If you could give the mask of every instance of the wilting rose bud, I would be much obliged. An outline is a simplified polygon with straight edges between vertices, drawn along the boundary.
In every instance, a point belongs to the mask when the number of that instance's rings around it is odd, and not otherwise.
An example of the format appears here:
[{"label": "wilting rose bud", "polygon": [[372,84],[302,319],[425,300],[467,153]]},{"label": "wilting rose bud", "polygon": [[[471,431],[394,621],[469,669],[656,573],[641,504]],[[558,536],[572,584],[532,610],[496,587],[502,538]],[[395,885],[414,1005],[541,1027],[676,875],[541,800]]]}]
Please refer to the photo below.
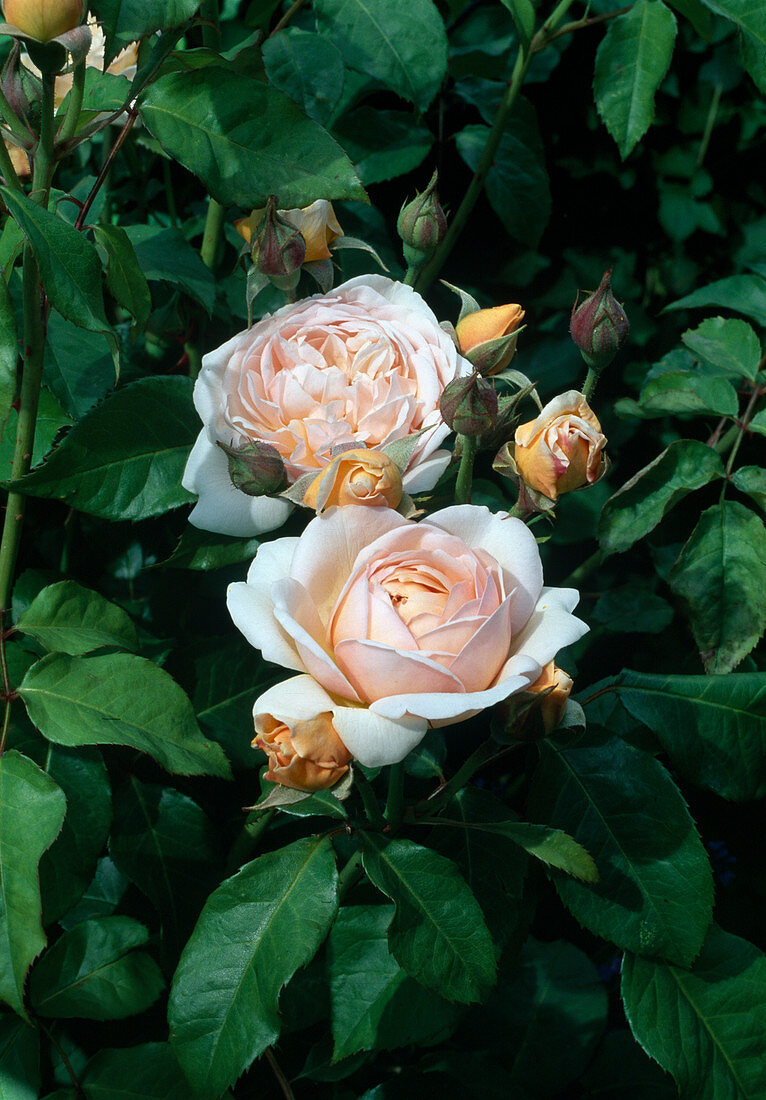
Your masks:
[{"label": "wilting rose bud", "polygon": [[425,192],[416,195],[415,199],[402,207],[397,223],[397,229],[404,246],[405,257],[409,263],[422,262],[423,258],[432,252],[445,236],[447,229],[446,217],[439,201],[436,189],[438,175],[435,171]]},{"label": "wilting rose bud", "polygon": [[517,333],[526,312],[516,303],[476,311],[462,317],[455,329],[460,350],[484,376],[490,376],[504,369],[510,362],[516,350]]},{"label": "wilting rose bud", "polygon": [[550,734],[559,724],[563,717],[567,701],[573,686],[573,680],[567,673],[560,669],[552,661],[545,665],[541,675],[526,691],[533,693],[545,693],[537,709],[542,719],[543,728],[546,735]]},{"label": "wilting rose bud", "polygon": [[612,269],[604,273],[599,287],[579,305],[575,301],[570,320],[570,333],[587,365],[597,371],[601,371],[610,363],[629,332],[629,320],[612,293],[610,283]]},{"label": "wilting rose bud", "polygon": [[394,461],[382,452],[363,448],[354,448],[339,454],[310,484],[304,495],[303,504],[319,512],[330,506],[363,505],[396,508],[401,500],[403,491],[401,474]]},{"label": "wilting rose bud", "polygon": [[266,779],[290,788],[312,792],[326,789],[332,786],[347,772],[351,755],[341,741],[333,725],[331,712],[324,712],[307,719],[282,719],[269,713],[255,714],[256,737],[251,744],[267,753],[269,764]]},{"label": "wilting rose bud", "polygon": [[270,196],[263,220],[252,249],[253,262],[258,271],[272,279],[284,279],[298,272],[305,260],[306,248],[304,240],[300,232],[277,213],[275,196]]},{"label": "wilting rose bud", "polygon": [[[331,258],[330,244],[344,234],[331,204],[328,200],[317,200],[305,208],[295,208],[277,211],[279,217],[299,232],[303,238],[305,245],[304,263]],[[249,244],[263,220],[266,209],[254,210],[247,218],[238,219],[234,224],[237,232]]]},{"label": "wilting rose bud", "polygon": [[5,20],[24,34],[40,42],[47,42],[72,29],[81,22],[83,15],[83,0],[5,0],[4,5]]},{"label": "wilting rose bud", "polygon": [[226,453],[229,464],[229,474],[232,482],[237,489],[250,496],[274,495],[286,488],[288,483],[287,473],[281,456],[274,446],[259,440],[252,440],[237,448],[219,442],[218,446]]},{"label": "wilting rose bud", "polygon": [[498,413],[498,397],[493,385],[485,380],[476,371],[470,375],[455,379],[445,387],[440,400],[440,410],[442,417],[451,429],[462,435],[479,436],[492,428]]},{"label": "wilting rose bud", "polygon": [[607,440],[601,432],[600,424],[583,395],[577,391],[568,391],[549,402],[534,421],[523,424],[516,429],[514,457],[520,476],[528,486],[554,501],[562,494],[598,480],[605,468],[602,452]]}]

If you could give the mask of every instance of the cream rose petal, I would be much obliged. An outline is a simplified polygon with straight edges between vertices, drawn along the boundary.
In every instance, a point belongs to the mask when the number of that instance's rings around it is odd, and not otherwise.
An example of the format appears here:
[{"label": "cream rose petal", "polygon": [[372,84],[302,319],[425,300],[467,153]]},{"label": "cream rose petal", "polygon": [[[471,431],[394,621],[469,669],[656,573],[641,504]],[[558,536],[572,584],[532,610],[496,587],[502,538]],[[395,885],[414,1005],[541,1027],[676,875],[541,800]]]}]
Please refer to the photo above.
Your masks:
[{"label": "cream rose petal", "polygon": [[575,589],[555,588],[544,588],[540,598],[527,624],[512,644],[514,650],[528,655],[538,662],[541,667],[551,661],[560,650],[572,644],[588,632],[589,626],[570,613],[579,601],[579,594]]},{"label": "cream rose petal", "polygon": [[183,488],[198,495],[198,499],[189,516],[189,521],[194,527],[236,537],[252,537],[281,526],[294,508],[287,500],[260,496],[252,497],[236,489],[229,476],[228,461],[224,452],[208,439],[203,429],[198,437],[189,456],[182,480]]},{"label": "cream rose petal", "polygon": [[361,697],[368,700],[400,694],[403,689],[415,682],[425,694],[451,692],[462,693],[462,684],[449,670],[418,651],[397,650],[373,641],[348,639],[337,644],[335,651],[339,664],[348,671],[347,675],[354,680]]},{"label": "cream rose petal", "polygon": [[271,590],[276,581],[289,576],[290,564],[298,539],[294,537],[278,539],[260,546],[249,570],[246,582],[235,582],[229,585],[227,593],[227,604],[229,612],[235,624],[251,645],[261,650],[265,659],[301,672],[306,671],[293,640],[282,628],[275,617]]},{"label": "cream rose petal", "polygon": [[290,578],[276,583],[271,588],[274,607],[274,617],[293,641],[306,670],[329,691],[353,701],[360,701],[356,691],[330,655],[324,649],[321,642],[321,625],[314,607],[303,587]]}]

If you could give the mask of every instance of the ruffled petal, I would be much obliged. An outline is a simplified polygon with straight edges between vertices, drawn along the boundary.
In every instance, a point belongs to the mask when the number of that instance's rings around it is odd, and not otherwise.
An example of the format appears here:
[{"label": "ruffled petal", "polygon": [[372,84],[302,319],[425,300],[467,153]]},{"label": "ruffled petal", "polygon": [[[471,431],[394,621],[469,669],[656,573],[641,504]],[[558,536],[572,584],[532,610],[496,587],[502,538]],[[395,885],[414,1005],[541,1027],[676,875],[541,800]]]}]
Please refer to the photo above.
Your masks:
[{"label": "ruffled petal", "polygon": [[523,631],[513,641],[513,648],[516,653],[531,656],[541,667],[551,661],[560,650],[573,643],[590,630],[584,622],[571,614],[579,599],[579,594],[575,589],[553,588],[544,588],[535,609]]}]

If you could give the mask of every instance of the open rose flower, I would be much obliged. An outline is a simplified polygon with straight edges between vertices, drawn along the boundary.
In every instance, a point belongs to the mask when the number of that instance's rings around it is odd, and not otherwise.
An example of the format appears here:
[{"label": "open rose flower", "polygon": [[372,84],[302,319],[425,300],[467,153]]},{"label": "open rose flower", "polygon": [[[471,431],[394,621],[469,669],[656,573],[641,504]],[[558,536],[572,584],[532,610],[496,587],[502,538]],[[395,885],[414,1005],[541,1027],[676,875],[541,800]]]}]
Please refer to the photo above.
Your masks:
[{"label": "open rose flower", "polygon": [[317,295],[282,308],[204,357],[193,397],[204,426],[189,458],[182,484],[200,497],[189,519],[196,527],[237,536],[251,536],[280,526],[292,507],[282,499],[246,496],[231,484],[226,457],[217,442],[237,447],[254,438],[273,445],[283,458],[290,482],[332,463],[334,447],[347,444],[376,448],[421,432],[403,477],[403,489],[409,493],[431,489],[450,460],[449,452],[438,448],[449,431],[438,410],[443,387],[456,376],[470,373],[470,364],[462,358],[424,300],[411,288],[381,276],[367,275],[351,280],[326,295]]},{"label": "open rose flower", "polygon": [[260,547],[246,580],[229,586],[228,605],[235,624],[265,658],[302,674],[271,689],[255,703],[254,715],[281,723],[302,704],[304,714],[331,714],[333,728],[350,753],[365,765],[376,766],[400,761],[421,739],[429,726],[456,723],[532,685],[559,649],[577,640],[588,628],[571,614],[579,596],[573,589],[544,589],[541,562],[535,538],[520,520],[466,504],[445,509],[417,524],[386,508],[333,508],[311,521],[300,538],[281,538]]},{"label": "open rose flower", "polygon": [[607,441],[601,430],[600,424],[584,396],[577,391],[569,391],[547,402],[535,420],[518,427],[515,433],[515,445],[514,458],[520,475],[526,485],[554,501],[562,494],[595,482],[604,471],[603,449]]}]

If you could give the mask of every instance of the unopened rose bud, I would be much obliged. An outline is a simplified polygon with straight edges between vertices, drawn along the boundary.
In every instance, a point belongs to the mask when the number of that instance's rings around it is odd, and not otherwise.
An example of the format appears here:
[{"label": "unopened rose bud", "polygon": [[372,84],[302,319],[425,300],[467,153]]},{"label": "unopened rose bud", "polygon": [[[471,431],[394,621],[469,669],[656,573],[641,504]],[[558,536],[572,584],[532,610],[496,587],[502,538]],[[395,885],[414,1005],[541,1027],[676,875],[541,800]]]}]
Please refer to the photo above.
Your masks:
[{"label": "unopened rose bud", "polygon": [[47,42],[76,27],[82,20],[84,7],[82,0],[5,0],[3,8],[6,21],[24,34],[40,42]]},{"label": "unopened rose bud", "polygon": [[602,451],[607,441],[601,430],[600,424],[581,392],[569,390],[546,404],[536,419],[519,426],[515,433],[514,459],[520,476],[526,485],[555,502],[561,494],[595,482],[604,473],[605,465]]},{"label": "unopened rose bud", "polygon": [[[330,245],[337,239],[343,236],[343,231],[338,221],[331,203],[326,200],[317,200],[306,207],[276,211],[279,217],[297,230],[303,238],[305,245],[304,263],[331,258]],[[262,208],[251,212],[249,216],[235,221],[234,226],[239,235],[249,244],[263,221],[266,210]]]},{"label": "unopened rose bud", "polygon": [[611,290],[610,282],[612,273],[611,269],[604,273],[599,287],[579,305],[575,302],[570,319],[570,334],[588,366],[599,372],[610,363],[629,332],[629,322],[624,310],[616,300]]},{"label": "unopened rose bud", "polygon": [[545,665],[539,678],[526,689],[526,695],[538,696],[524,712],[515,734],[521,739],[533,739],[537,736],[549,736],[560,724],[564,715],[568,699],[573,687],[573,679],[552,661]]},{"label": "unopened rose bud", "polygon": [[492,428],[498,413],[498,397],[493,385],[475,371],[471,375],[455,379],[446,386],[440,399],[440,410],[442,417],[451,429],[462,435],[479,436]]},{"label": "unopened rose bud", "polygon": [[20,43],[14,39],[13,44],[2,70],[0,77],[0,88],[13,112],[18,118],[22,119],[26,117],[30,109],[30,102],[27,94],[21,69],[19,64],[20,58]]},{"label": "unopened rose bud", "polygon": [[416,195],[415,199],[403,206],[400,212],[397,224],[398,233],[404,244],[404,253],[408,263],[420,262],[435,249],[444,237],[447,231],[446,217],[439,201],[436,189],[438,175],[435,171],[425,192]]},{"label": "unopened rose bud", "polygon": [[284,279],[293,275],[299,271],[305,259],[306,249],[304,240],[300,232],[277,213],[275,196],[270,196],[263,220],[252,250],[253,262],[258,271],[272,279]]},{"label": "unopened rose bud", "polygon": [[226,453],[229,465],[229,474],[232,482],[236,488],[250,496],[275,495],[287,487],[288,479],[284,463],[280,454],[272,445],[259,440],[247,441],[242,447],[231,447],[219,442],[218,446]]},{"label": "unopened rose bud", "polygon": [[396,508],[402,498],[403,491],[401,473],[391,458],[379,451],[363,448],[352,448],[338,455],[310,484],[304,495],[303,504],[319,512],[330,506],[364,505]]},{"label": "unopened rose bud", "polygon": [[483,376],[490,376],[507,368],[515,352],[519,328],[526,312],[517,304],[509,304],[468,313],[459,320],[455,330],[460,350]]},{"label": "unopened rose bud", "polygon": [[251,744],[267,754],[269,764],[266,779],[289,788],[312,792],[326,789],[332,786],[347,772],[351,756],[335,730],[330,712],[324,712],[307,719],[282,718],[269,713],[255,713],[256,737]]}]

